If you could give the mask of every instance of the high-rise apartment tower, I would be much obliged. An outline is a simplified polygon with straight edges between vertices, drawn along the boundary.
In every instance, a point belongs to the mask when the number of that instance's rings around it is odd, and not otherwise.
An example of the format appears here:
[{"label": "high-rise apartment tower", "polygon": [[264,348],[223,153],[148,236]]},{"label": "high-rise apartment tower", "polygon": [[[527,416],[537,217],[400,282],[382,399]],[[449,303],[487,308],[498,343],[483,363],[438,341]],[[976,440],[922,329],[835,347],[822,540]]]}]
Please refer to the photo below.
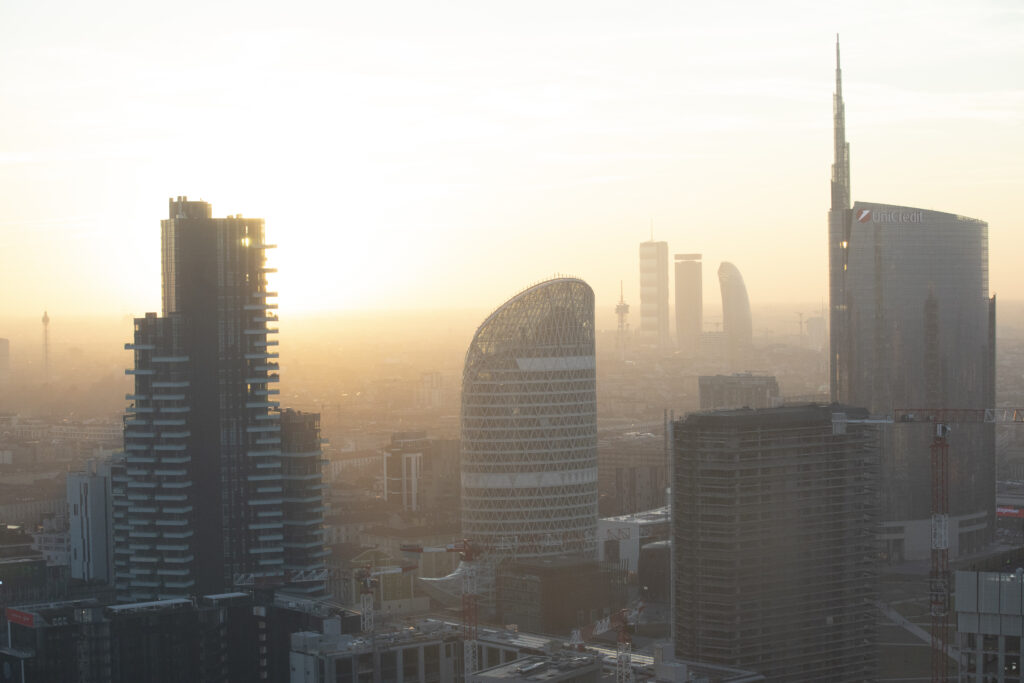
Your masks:
[{"label": "high-rise apartment tower", "polygon": [[[283,584],[304,573],[324,568],[318,416],[278,410],[275,293],[268,289],[263,220],[233,216],[213,219],[211,204],[180,197],[169,201],[169,218],[161,222],[163,316],[152,313],[135,320],[134,342],[125,345],[134,352],[134,388],[125,417],[125,473],[114,481],[115,582],[119,599],[135,601],[224,592],[255,583]],[[313,582],[294,585],[298,591],[318,593],[324,585]]]}]

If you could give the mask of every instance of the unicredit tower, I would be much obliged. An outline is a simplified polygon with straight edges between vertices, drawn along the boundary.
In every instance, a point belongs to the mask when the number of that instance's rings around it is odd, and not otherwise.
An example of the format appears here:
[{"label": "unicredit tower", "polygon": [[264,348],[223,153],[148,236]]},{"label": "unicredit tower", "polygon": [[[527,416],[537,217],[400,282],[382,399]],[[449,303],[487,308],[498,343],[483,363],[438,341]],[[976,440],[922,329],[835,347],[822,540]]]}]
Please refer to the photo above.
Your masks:
[{"label": "unicredit tower", "polygon": [[[851,202],[849,147],[845,137],[845,116],[837,42],[834,106],[835,160],[832,170],[832,200],[829,218],[830,298],[830,388],[833,401],[867,408],[873,415],[890,416],[907,409],[983,409],[995,406],[995,299],[988,290],[988,226],[986,222],[951,213],[878,203]],[[933,425],[896,423],[880,429],[882,533],[882,549],[890,562],[928,558],[931,548],[932,485],[930,453]],[[978,551],[992,539],[994,525],[995,491],[994,424],[957,424],[949,436],[949,550],[951,558]]]}]

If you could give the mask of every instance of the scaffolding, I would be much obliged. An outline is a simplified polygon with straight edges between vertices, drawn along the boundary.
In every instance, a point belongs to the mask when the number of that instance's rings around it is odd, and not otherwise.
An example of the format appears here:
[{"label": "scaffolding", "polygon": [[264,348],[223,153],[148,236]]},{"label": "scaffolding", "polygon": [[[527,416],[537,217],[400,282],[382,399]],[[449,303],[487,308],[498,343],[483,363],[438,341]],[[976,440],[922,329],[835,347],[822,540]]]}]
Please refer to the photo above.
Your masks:
[{"label": "scaffolding", "polygon": [[803,681],[858,681],[874,679],[876,630],[872,601],[876,595],[876,549],[878,452],[874,425],[833,420],[834,406],[805,406],[758,410],[733,410],[694,414],[673,424],[674,452],[675,643],[678,656],[699,661],[759,670],[770,680]]}]

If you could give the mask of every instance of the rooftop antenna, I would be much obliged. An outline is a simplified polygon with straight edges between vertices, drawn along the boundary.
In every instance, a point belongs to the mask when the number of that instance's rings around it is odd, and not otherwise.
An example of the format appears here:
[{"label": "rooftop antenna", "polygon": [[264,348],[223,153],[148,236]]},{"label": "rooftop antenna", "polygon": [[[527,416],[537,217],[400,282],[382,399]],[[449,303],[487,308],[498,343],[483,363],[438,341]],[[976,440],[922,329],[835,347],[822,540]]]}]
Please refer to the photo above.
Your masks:
[{"label": "rooftop antenna", "polygon": [[629,306],[624,300],[624,290],[623,281],[620,280],[620,300],[615,309],[618,320],[617,343],[621,357],[624,361],[627,341],[627,336],[628,326],[627,318],[629,311]]}]

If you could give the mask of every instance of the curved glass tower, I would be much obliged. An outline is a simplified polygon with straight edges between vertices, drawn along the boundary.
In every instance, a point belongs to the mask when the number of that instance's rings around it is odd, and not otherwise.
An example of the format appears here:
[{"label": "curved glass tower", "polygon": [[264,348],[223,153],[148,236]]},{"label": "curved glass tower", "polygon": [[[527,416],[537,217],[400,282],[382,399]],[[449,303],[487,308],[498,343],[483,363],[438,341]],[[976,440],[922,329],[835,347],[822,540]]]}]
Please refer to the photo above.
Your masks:
[{"label": "curved glass tower", "polygon": [[506,302],[485,320],[474,336],[466,356],[462,395],[462,534],[487,551],[525,557],[572,553],[595,554],[598,492],[594,313],[594,292],[584,281],[573,278],[556,278],[531,287]]},{"label": "curved glass tower", "polygon": [[[857,202],[851,206],[849,145],[845,138],[845,113],[837,42],[834,106],[834,161],[832,175],[832,202],[829,217],[830,298],[830,381],[832,401],[865,407],[875,415],[892,415],[896,410],[979,409],[995,406],[995,299],[988,294],[988,225],[984,221],[944,212],[888,204]],[[925,424],[884,425],[880,430],[881,453],[883,552],[890,562],[928,558],[932,548],[932,490],[929,477],[931,428]],[[993,424],[958,424],[948,439],[951,453],[949,475],[949,556],[972,554],[986,546],[993,536],[995,505],[995,440]]]},{"label": "curved glass tower", "polygon": [[722,301],[723,317],[723,328],[727,349],[727,356],[730,367],[734,370],[746,369],[750,362],[752,351],[752,322],[749,299],[746,287],[740,272],[732,263],[722,262],[718,271]]}]

